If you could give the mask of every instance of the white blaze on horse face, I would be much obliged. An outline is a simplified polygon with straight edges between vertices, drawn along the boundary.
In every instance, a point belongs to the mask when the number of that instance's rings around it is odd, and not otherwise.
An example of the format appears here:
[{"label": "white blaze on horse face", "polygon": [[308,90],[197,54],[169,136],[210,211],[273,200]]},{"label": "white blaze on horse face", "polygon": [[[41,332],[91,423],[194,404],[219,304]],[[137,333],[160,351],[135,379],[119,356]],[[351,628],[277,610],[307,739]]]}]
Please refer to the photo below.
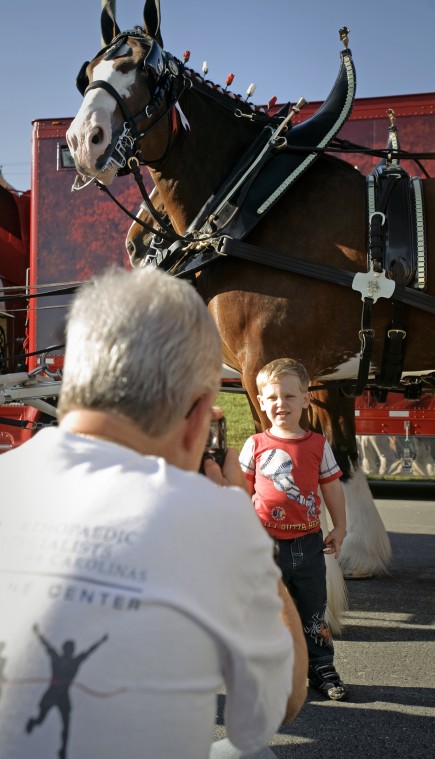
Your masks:
[{"label": "white blaze on horse face", "polygon": [[[86,176],[95,176],[98,172],[96,163],[111,144],[113,137],[112,120],[117,104],[114,98],[102,88],[89,90],[85,96],[81,106],[66,135],[67,142],[78,171]],[[113,68],[113,61],[101,61],[95,68],[93,72],[93,81],[102,80],[110,83],[123,99],[128,97],[136,76],[135,69],[125,73]],[[104,184],[110,184],[116,175],[117,167],[113,166],[98,176]]]}]

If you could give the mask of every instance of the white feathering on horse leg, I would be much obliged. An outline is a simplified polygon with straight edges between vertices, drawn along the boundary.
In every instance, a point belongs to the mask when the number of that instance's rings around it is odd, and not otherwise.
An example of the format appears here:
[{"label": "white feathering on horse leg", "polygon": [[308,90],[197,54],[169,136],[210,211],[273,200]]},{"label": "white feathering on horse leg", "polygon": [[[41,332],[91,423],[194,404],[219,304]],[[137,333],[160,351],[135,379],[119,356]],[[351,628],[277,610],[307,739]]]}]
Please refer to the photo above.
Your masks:
[{"label": "white feathering on horse leg", "polygon": [[[333,636],[341,633],[342,629],[342,615],[348,608],[348,595],[342,572],[338,562],[334,556],[325,554],[327,591],[327,606],[325,615],[325,619],[330,629]],[[328,535],[329,530],[327,522],[323,498],[321,498],[321,511],[320,518],[322,531],[324,536]]]},{"label": "white feathering on horse leg", "polygon": [[339,561],[345,579],[355,579],[369,577],[375,574],[387,574],[389,563],[391,559],[391,548],[389,539],[383,523],[377,510],[366,478],[362,470],[358,466],[350,480],[343,484],[346,502],[347,532],[342,548]]}]

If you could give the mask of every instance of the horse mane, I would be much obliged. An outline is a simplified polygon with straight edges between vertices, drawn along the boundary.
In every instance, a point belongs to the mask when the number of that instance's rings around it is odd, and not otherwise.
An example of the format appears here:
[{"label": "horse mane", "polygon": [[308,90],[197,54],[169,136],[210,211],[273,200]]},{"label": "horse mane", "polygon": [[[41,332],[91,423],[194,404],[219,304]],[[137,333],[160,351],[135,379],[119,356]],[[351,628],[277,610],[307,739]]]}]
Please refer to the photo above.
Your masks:
[{"label": "horse mane", "polygon": [[180,63],[184,72],[192,82],[192,86],[207,96],[217,101],[220,105],[230,106],[239,108],[241,112],[248,115],[257,114],[268,117],[272,119],[273,115],[269,114],[265,106],[256,105],[247,101],[242,95],[233,93],[208,79],[204,79],[202,75]]},{"label": "horse mane", "polygon": [[340,157],[333,155],[327,153],[327,146],[324,152],[319,156],[319,160],[323,159],[326,163],[331,165],[331,170],[341,169],[342,171],[363,176],[358,168],[357,168],[348,161]]}]

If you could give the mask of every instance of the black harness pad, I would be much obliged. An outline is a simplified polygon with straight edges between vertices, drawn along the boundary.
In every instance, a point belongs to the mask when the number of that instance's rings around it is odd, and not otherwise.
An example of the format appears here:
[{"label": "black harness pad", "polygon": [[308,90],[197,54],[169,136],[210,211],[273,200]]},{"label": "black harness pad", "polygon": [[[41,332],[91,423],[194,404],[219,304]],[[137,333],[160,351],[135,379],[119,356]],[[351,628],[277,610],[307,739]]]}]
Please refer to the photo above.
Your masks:
[{"label": "black harness pad", "polygon": [[412,286],[423,290],[426,286],[426,246],[422,181],[417,177],[411,177],[399,164],[390,166],[378,166],[367,178],[369,225],[369,234],[373,233],[373,224],[378,214],[384,214],[384,220],[380,227],[381,233],[378,247],[371,250],[372,258],[378,262],[379,267],[385,269],[386,275],[400,285]]},{"label": "black harness pad", "polygon": [[[378,272],[385,271],[386,276],[392,280],[399,286],[424,290],[426,286],[426,244],[422,181],[417,177],[411,177],[398,163],[396,159],[389,162],[382,161],[367,178],[368,230],[368,265]],[[395,298],[393,293],[393,319],[386,329],[379,379],[380,385],[387,388],[394,388],[400,385],[406,346],[407,331],[405,324],[404,303]],[[390,135],[388,147],[392,146],[392,136],[397,148],[398,142],[395,127],[390,127]]]},{"label": "black harness pad", "polygon": [[[295,126],[290,125],[287,131],[282,131],[277,139],[273,140],[274,131],[270,126],[266,127],[243,157],[232,173],[207,202],[187,230],[186,234],[226,235],[238,240],[244,239],[283,195],[314,162],[335,136],[350,114],[355,94],[356,77],[350,49],[341,51],[340,69],[335,83],[328,97],[321,107],[310,119]],[[203,260],[203,245],[197,251],[192,247],[189,254],[176,263],[172,271],[179,274],[185,271],[195,271],[199,269],[197,257]],[[162,257],[167,256],[167,251],[162,251]],[[219,254],[213,253],[211,261]]]}]

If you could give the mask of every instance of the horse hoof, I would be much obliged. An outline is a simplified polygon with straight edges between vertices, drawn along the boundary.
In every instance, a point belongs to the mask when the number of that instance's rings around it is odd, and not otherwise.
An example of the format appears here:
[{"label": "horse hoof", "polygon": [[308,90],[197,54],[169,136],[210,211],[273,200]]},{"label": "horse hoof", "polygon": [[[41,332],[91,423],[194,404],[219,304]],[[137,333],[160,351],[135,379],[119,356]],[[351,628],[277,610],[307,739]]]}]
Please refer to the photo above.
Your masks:
[{"label": "horse hoof", "polygon": [[370,579],[374,576],[374,572],[364,572],[363,570],[357,571],[359,570],[347,570],[343,572],[343,576],[345,580],[363,580]]}]

